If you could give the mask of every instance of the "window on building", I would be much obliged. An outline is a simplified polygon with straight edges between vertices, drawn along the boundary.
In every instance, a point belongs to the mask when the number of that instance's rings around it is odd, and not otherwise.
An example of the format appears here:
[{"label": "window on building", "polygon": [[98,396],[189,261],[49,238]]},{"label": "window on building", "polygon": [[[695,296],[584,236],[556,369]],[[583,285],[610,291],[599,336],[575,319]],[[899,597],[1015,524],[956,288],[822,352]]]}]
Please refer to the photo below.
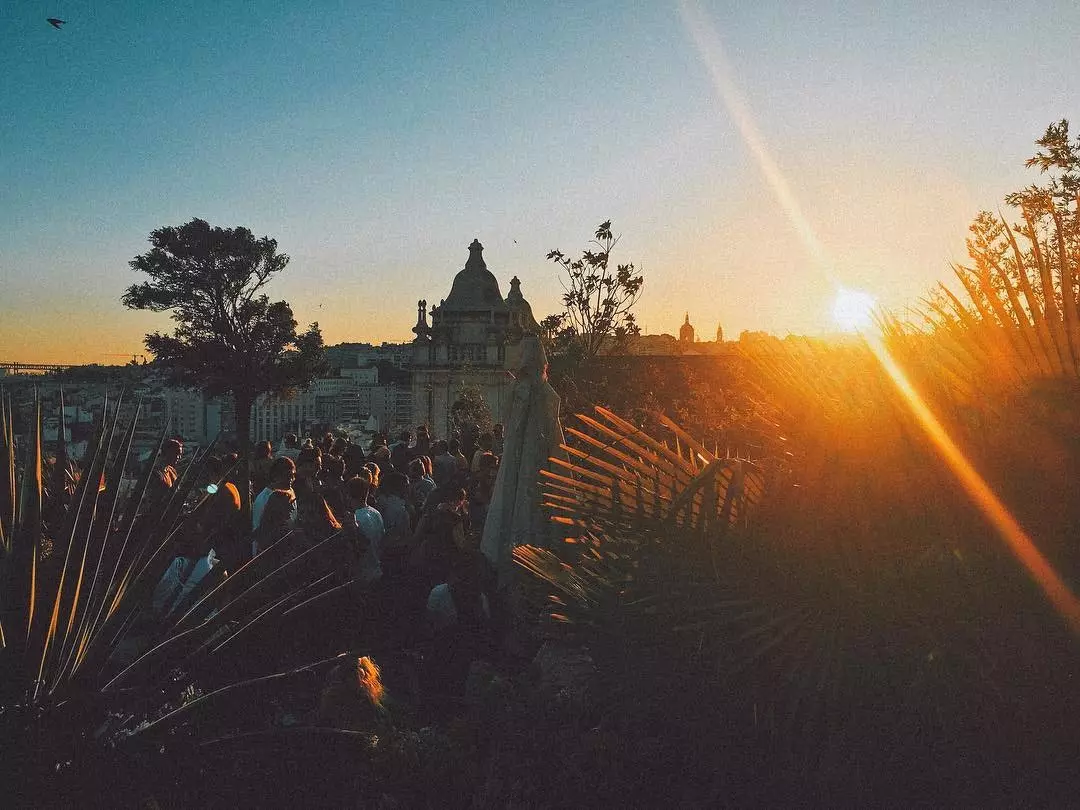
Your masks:
[{"label": "window on building", "polygon": [[449,358],[450,362],[467,362],[482,363],[486,361],[486,346],[483,344],[459,344],[449,346]]}]

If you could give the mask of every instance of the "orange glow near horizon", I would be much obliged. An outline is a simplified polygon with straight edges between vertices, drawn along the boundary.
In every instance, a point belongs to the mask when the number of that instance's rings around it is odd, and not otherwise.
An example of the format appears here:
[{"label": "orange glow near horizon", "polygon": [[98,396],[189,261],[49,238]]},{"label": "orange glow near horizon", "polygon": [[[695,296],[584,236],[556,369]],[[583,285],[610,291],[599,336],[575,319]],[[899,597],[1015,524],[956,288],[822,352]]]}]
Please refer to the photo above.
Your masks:
[{"label": "orange glow near horizon", "polygon": [[907,403],[916,419],[969,495],[1044,592],[1074,633],[1080,634],[1080,602],[949,435],[915,389],[871,326],[874,298],[867,293],[846,290],[837,282],[831,261],[811,225],[804,215],[794,192],[767,148],[750,111],[731,75],[719,36],[699,4],[693,0],[680,0],[679,9],[685,26],[710,74],[721,101],[736,125],[748,149],[755,158],[764,177],[809,255],[828,280],[838,288],[834,316],[841,329],[860,333]]}]

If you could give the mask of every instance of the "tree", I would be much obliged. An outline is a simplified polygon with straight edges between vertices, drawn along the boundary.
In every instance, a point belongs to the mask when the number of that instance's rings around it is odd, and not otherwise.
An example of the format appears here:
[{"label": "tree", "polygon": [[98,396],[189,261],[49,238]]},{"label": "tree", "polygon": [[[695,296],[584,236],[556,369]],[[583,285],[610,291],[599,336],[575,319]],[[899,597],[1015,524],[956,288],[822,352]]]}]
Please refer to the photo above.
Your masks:
[{"label": "tree", "polygon": [[249,229],[212,227],[204,220],[194,219],[182,226],[158,228],[150,234],[151,250],[129,262],[133,270],[147,274],[151,280],[128,287],[121,300],[127,308],[170,313],[177,326],[171,336],[157,332],[146,335],[145,344],[158,367],[168,370],[176,382],[214,396],[230,394],[235,398],[238,436],[242,460],[248,459],[251,406],[261,393],[287,395],[306,385],[326,369],[321,332],[316,322],[300,335],[288,302],[271,302],[263,290],[271,278],[285,268],[290,257],[277,251],[277,241],[268,237],[256,238]]},{"label": "tree", "polygon": [[480,386],[474,384],[462,383],[458,395],[451,407],[451,420],[454,428],[463,434],[470,426],[477,425],[482,433],[492,428],[493,422],[492,412],[484,399]]},{"label": "tree", "polygon": [[981,212],[970,226],[967,246],[970,262],[952,266],[971,303],[965,303],[942,284],[926,299],[926,316],[936,328],[954,331],[959,341],[978,335],[984,344],[978,356],[994,359],[986,371],[975,376],[997,391],[1005,381],[1047,376],[1080,377],[1080,253],[1080,137],[1070,141],[1068,121],[1051,124],[1036,143],[1038,150],[1025,164],[1049,178],[1043,186],[1034,184],[1006,196],[1006,212]]},{"label": "tree", "polygon": [[564,351],[578,356],[581,361],[587,363],[592,360],[603,350],[612,353],[624,352],[630,337],[641,334],[632,309],[641,295],[644,280],[632,263],[618,264],[613,271],[610,266],[611,253],[621,237],[613,236],[610,219],[600,224],[590,245],[578,259],[571,259],[558,250],[553,250],[546,256],[565,270],[563,303],[566,312],[546,317],[541,323],[550,348],[556,352]]}]

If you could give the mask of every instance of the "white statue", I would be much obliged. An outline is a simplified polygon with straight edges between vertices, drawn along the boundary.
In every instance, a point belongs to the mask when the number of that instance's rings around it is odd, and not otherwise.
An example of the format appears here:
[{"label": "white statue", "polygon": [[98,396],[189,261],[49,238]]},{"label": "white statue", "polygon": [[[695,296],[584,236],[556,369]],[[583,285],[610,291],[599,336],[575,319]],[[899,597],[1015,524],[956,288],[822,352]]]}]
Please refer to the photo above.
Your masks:
[{"label": "white statue", "polygon": [[496,567],[500,589],[511,582],[513,568],[512,551],[518,544],[546,544],[549,534],[549,524],[541,509],[541,493],[539,471],[564,440],[559,418],[560,399],[547,380],[547,360],[538,336],[530,333],[522,338],[522,362],[513,384],[505,433],[504,448],[482,537],[481,550]]}]

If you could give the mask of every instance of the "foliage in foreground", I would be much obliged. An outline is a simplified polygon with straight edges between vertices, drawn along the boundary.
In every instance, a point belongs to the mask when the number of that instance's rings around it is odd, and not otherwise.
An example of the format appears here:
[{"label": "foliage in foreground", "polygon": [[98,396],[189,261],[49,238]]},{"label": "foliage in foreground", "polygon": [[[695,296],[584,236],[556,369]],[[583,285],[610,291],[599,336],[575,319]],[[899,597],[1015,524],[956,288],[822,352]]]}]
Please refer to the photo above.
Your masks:
[{"label": "foliage in foreground", "polygon": [[[678,797],[685,803],[815,797],[819,800],[876,802],[883,798],[1001,800],[1034,790],[1012,776],[1036,768],[1050,777],[1028,795],[1059,798],[1072,780],[1063,752],[1075,745],[1080,714],[1071,684],[1079,664],[1075,639],[1002,545],[895,403],[856,393],[840,375],[823,384],[834,406],[846,400],[872,425],[849,435],[850,442],[813,444],[794,430],[776,445],[796,448],[750,462],[713,457],[667,425],[668,446],[601,411],[567,430],[571,468],[559,463],[546,480],[549,505],[561,514],[569,540],[560,550],[521,548],[516,559],[546,586],[550,612],[568,641],[586,646],[598,661],[598,729],[617,728],[621,739],[654,739],[653,756],[624,750],[638,795]],[[809,352],[820,381],[831,351]],[[824,437],[842,428],[835,422],[820,426]],[[859,379],[873,370],[873,357],[866,357]],[[681,763],[678,777],[658,765]],[[851,368],[852,358],[833,359],[837,368]],[[886,396],[888,381],[879,377],[878,396]],[[752,482],[761,497],[746,501]]]},{"label": "foliage in foreground", "polygon": [[[149,609],[151,595],[193,523],[183,504],[203,498],[201,458],[187,465],[167,501],[151,502],[151,465],[140,471],[129,459],[136,422],[119,425],[119,402],[108,408],[80,470],[67,462],[62,441],[51,471],[43,452],[41,408],[39,404],[29,446],[16,453],[10,401],[0,397],[3,428],[0,450],[0,629],[0,725],[10,772],[19,776],[17,795],[34,802],[62,801],[67,790],[79,792],[96,783],[90,775],[103,768],[123,770],[126,778],[156,767],[151,760],[136,768],[133,759],[186,745],[195,737],[266,724],[266,695],[310,675],[313,667],[296,667],[315,651],[338,648],[333,622],[316,632],[290,632],[308,623],[312,608],[336,611],[350,586],[330,572],[340,571],[341,539],[337,534],[319,543],[301,545],[289,534],[224,579],[220,565],[204,580],[187,608],[160,616]],[[122,784],[118,784],[110,802],[125,803]]]}]

